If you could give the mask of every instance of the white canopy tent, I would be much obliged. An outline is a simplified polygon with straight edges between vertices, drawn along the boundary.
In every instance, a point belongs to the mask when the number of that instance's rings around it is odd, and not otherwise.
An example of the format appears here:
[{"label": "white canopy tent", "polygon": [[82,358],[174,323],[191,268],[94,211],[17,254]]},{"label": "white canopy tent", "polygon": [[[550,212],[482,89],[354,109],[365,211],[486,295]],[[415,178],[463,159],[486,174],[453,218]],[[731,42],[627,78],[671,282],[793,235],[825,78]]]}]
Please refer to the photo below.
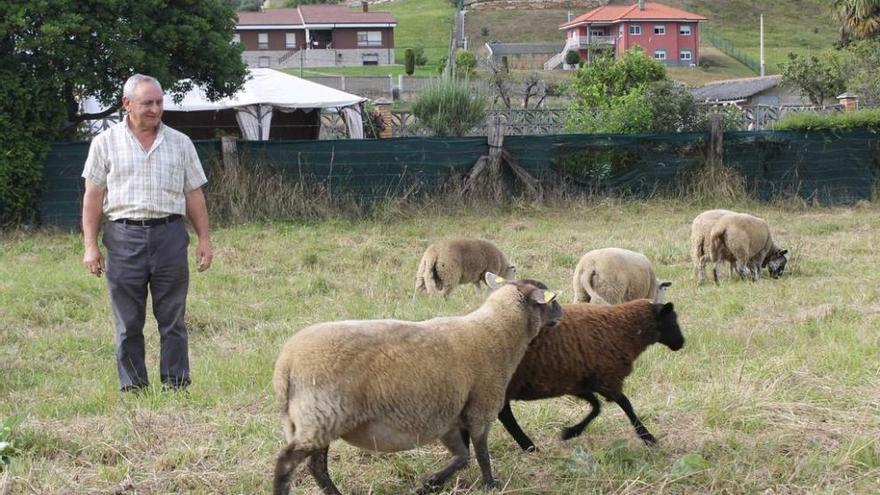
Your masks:
[{"label": "white canopy tent", "polygon": [[[243,138],[249,140],[268,140],[274,111],[289,112],[300,110],[307,111],[325,109],[332,109],[341,113],[345,119],[350,138],[363,139],[363,123],[359,104],[367,99],[271,69],[254,68],[250,70],[243,87],[233,96],[212,102],[208,100],[203,89],[199,87],[195,87],[185,95],[181,101],[176,103],[167,93],[164,100],[164,112],[188,112],[234,110],[239,127]],[[100,110],[100,104],[94,100],[87,100],[84,104],[84,111],[95,114]]]}]

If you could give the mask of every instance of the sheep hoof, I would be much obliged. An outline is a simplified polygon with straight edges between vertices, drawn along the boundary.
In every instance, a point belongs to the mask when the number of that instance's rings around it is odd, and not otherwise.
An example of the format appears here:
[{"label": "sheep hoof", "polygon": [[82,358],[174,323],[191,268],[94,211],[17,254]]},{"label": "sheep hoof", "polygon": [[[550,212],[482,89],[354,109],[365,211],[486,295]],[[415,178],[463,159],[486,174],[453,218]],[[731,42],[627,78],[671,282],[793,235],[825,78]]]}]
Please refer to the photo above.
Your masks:
[{"label": "sheep hoof", "polygon": [[440,487],[439,484],[432,480],[427,480],[420,488],[415,491],[415,495],[427,495],[437,491]]},{"label": "sheep hoof", "polygon": [[485,489],[488,490],[496,490],[500,487],[496,479],[492,478],[488,479],[485,484]]},{"label": "sheep hoof", "polygon": [[654,447],[658,446],[658,442],[656,438],[652,435],[649,433],[645,433],[647,434],[640,435],[640,437],[646,445],[653,447]]},{"label": "sheep hoof", "polygon": [[539,453],[540,451],[538,447],[533,444],[532,444],[523,449],[525,452],[530,453]]}]

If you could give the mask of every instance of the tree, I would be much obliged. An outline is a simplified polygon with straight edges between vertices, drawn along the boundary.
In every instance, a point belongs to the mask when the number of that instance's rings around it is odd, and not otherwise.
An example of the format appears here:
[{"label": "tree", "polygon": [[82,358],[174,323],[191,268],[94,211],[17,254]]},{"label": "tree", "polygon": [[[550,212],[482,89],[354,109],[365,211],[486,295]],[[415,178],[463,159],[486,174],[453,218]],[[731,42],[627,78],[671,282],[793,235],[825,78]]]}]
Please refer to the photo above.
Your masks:
[{"label": "tree", "polygon": [[780,65],[783,81],[796,87],[815,105],[822,105],[826,100],[846,91],[846,82],[842,72],[841,57],[840,53],[828,48],[817,55],[804,56],[792,53],[788,55],[789,60]]},{"label": "tree", "polygon": [[665,67],[658,61],[647,57],[642,49],[638,46],[627,51],[618,59],[608,56],[602,56],[591,64],[583,66],[579,71],[573,84],[574,92],[587,106],[596,107],[606,103],[609,98],[622,96],[628,93],[633,89],[651,82],[662,80],[666,78]]},{"label": "tree", "polygon": [[841,24],[840,31],[840,41],[843,46],[854,40],[868,39],[880,36],[880,0],[832,0],[832,7]]},{"label": "tree", "polygon": [[859,96],[862,106],[873,107],[880,105],[880,39],[874,40],[864,40],[855,42],[848,45],[843,53],[842,74],[846,82],[845,89],[854,92]]},{"label": "tree", "polygon": [[[38,2],[13,0],[0,3],[0,105],[0,148],[9,152],[0,154],[0,223],[13,223],[31,219],[37,186],[26,189],[21,184],[39,184],[39,172],[49,142],[58,138],[64,128],[71,129],[82,120],[106,116],[117,110],[121,99],[122,84],[134,72],[154,75],[172,95],[181,95],[195,84],[203,84],[209,98],[215,99],[233,94],[242,84],[246,71],[241,55],[242,46],[231,43],[236,13],[222,0],[208,0],[196,2],[119,0],[114,2],[99,0],[45,0]],[[86,96],[94,96],[111,108],[95,116],[80,114],[78,102]]]},{"label": "tree", "polygon": [[415,70],[415,55],[413,49],[407,48],[405,51],[405,74],[412,76]]},{"label": "tree", "polygon": [[581,58],[578,52],[574,50],[570,50],[566,52],[564,60],[566,64],[573,66],[577,65],[581,60]]}]

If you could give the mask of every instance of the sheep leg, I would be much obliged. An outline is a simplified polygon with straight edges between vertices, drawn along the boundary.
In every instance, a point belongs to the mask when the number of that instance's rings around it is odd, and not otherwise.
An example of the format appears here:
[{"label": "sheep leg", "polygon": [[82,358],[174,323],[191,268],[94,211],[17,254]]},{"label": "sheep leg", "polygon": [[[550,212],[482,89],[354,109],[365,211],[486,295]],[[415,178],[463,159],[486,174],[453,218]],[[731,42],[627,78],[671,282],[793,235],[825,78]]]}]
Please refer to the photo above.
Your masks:
[{"label": "sheep leg", "polygon": [[484,483],[486,489],[494,489],[499,485],[492,475],[491,464],[488,447],[489,423],[476,428],[472,426],[469,430],[469,433],[473,434],[473,443],[476,458],[481,471]]},{"label": "sheep leg", "polygon": [[297,466],[304,460],[317,451],[300,449],[294,443],[290,443],[282,449],[277,458],[273,487],[273,493],[276,495],[288,495],[290,490],[290,479]]},{"label": "sheep leg", "polygon": [[656,446],[658,442],[654,436],[650,433],[642,423],[636,414],[630,401],[622,392],[619,397],[614,400],[624,412],[635,429],[636,433],[643,442],[650,446]]},{"label": "sheep leg", "polygon": [[601,405],[597,397],[591,391],[586,391],[577,396],[589,402],[591,406],[591,412],[579,423],[570,427],[563,428],[560,434],[561,440],[567,440],[581,435],[590,422],[600,414],[601,410]]},{"label": "sheep leg", "polygon": [[715,261],[713,267],[713,275],[714,283],[719,286],[719,266],[720,262]]},{"label": "sheep leg", "polygon": [[453,428],[444,434],[441,441],[453,456],[450,462],[441,470],[431,475],[417,492],[418,495],[424,495],[433,491],[439,487],[454,473],[467,466],[469,459],[469,449],[465,438],[468,434],[466,430],[462,430],[458,428]]},{"label": "sheep leg", "polygon": [[514,439],[523,451],[530,452],[537,452],[538,449],[533,442],[521,428],[515,418],[512,412],[509,401],[505,402],[504,406],[499,413],[498,418],[501,422],[507,431]]},{"label": "sheep leg", "polygon": [[327,466],[327,462],[328,448],[324,448],[316,451],[309,457],[308,464],[309,470],[316,481],[319,487],[325,495],[342,495],[330,478]]}]

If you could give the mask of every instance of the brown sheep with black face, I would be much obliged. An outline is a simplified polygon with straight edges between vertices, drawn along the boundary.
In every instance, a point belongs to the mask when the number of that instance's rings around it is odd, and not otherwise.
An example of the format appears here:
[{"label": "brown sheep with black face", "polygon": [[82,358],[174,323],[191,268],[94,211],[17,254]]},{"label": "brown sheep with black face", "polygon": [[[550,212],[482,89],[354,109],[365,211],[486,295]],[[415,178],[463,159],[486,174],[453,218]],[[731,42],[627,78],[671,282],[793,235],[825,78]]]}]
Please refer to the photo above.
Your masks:
[{"label": "brown sheep with black face", "polygon": [[275,364],[274,385],[287,444],[277,457],[274,485],[274,494],[288,494],[293,471],[304,459],[324,494],[339,494],[327,471],[328,445],[339,437],[356,447],[387,452],[407,450],[439,439],[454,456],[448,465],[425,480],[423,491],[434,489],[469,462],[469,450],[462,435],[474,438],[475,452],[485,485],[494,487],[487,444],[489,428],[503,406],[506,387],[528,345],[543,327],[555,325],[562,313],[553,293],[526,281],[505,282],[489,272],[485,282],[496,289],[478,309],[464,316],[436,318],[420,322],[392,320],[346,321],[317,324],[299,331],[288,340]]},{"label": "brown sheep with black face", "polygon": [[571,395],[582,398],[591,404],[592,410],[580,423],[562,430],[561,437],[566,440],[580,435],[586,427],[600,412],[600,403],[595,394],[617,403],[626,414],[639,437],[647,444],[656,444],[656,440],[641,423],[623,389],[624,380],[632,371],[634,362],[647,347],[658,342],[675,351],[683,347],[684,341],[672,303],[659,304],[643,299],[617,305],[603,306],[582,303],[563,305],[563,319],[554,327],[545,329],[533,340],[507,388],[506,402],[498,417],[523,450],[535,450],[534,444],[518,425],[510,409],[510,400],[536,400]]}]

